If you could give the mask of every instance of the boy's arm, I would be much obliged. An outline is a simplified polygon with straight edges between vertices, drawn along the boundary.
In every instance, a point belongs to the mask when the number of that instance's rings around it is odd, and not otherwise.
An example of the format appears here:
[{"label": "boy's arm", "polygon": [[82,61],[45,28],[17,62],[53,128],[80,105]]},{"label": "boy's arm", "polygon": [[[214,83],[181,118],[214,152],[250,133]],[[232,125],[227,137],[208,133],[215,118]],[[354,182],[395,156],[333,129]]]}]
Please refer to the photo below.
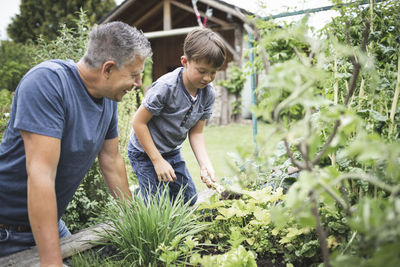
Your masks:
[{"label": "boy's arm", "polygon": [[147,124],[153,116],[142,104],[137,111],[133,119],[133,127],[136,135],[140,143],[144,149],[148,156],[152,162],[160,182],[168,182],[168,181],[172,182],[177,179],[174,171],[172,167],[162,156],[156,147],[152,138],[149,130]]},{"label": "boy's arm", "polygon": [[123,198],[127,196],[130,197],[132,196],[129,188],[126,171],[125,164],[119,150],[118,145],[118,138],[114,138],[105,140],[101,149],[98,155],[99,165],[103,175],[106,183],[110,191],[114,198],[118,197]]},{"label": "boy's arm", "polygon": [[208,187],[210,187],[210,181],[205,178],[210,178],[212,182],[215,182],[215,173],[207,152],[206,147],[205,141],[203,133],[203,129],[206,121],[204,120],[200,120],[189,130],[189,141],[192,149],[194,153],[200,167],[200,175],[203,182],[207,184]]}]

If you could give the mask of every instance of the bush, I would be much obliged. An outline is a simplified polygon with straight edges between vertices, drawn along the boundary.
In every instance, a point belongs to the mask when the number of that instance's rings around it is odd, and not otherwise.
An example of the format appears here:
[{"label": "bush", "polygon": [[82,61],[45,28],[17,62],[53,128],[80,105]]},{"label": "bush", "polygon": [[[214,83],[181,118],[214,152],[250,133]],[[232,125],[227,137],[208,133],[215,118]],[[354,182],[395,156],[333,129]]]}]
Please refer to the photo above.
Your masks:
[{"label": "bush", "polygon": [[76,192],[72,201],[68,206],[66,211],[62,218],[72,233],[101,222],[102,219],[100,215],[102,210],[104,210],[106,204],[110,202],[112,198],[104,182],[97,160],[96,160],[89,170]]},{"label": "bush", "polygon": [[1,89],[0,92],[0,140],[2,139],[4,132],[6,128],[9,117],[9,114],[11,106],[13,94],[9,91],[5,89]]},{"label": "bush", "polygon": [[0,62],[2,63],[0,66],[0,90],[5,89],[11,91],[15,91],[16,87],[23,76],[32,66],[32,46],[28,44],[24,45],[2,40],[0,43]]}]

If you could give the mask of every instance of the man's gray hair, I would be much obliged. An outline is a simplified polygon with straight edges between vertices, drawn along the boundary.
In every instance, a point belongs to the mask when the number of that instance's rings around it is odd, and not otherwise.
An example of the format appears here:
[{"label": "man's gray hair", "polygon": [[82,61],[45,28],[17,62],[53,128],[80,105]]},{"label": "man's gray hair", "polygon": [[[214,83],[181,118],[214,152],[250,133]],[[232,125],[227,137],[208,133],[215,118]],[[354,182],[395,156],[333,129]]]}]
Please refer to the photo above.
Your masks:
[{"label": "man's gray hair", "polygon": [[97,68],[107,61],[111,60],[115,62],[117,68],[121,68],[126,64],[131,62],[137,56],[144,58],[150,57],[152,53],[150,43],[143,34],[143,32],[138,30],[134,27],[122,22],[117,21],[96,26],[90,31],[89,36],[88,47],[83,59],[85,64],[92,68]]}]

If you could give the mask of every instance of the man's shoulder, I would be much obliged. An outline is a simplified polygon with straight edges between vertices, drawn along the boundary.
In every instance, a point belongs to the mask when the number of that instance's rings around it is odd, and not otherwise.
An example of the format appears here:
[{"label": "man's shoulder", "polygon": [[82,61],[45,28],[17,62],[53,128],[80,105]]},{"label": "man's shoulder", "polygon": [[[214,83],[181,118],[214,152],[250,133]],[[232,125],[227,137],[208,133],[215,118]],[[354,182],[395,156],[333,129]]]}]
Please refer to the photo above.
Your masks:
[{"label": "man's shoulder", "polygon": [[64,60],[54,59],[52,60],[48,60],[40,63],[33,68],[33,69],[40,68],[46,68],[52,70],[56,70],[69,68],[73,68],[75,65],[74,61],[70,60]]},{"label": "man's shoulder", "polygon": [[43,62],[42,62],[32,68],[27,74],[38,73],[39,71],[41,76],[42,75],[48,73],[49,75],[52,73],[57,73],[68,72],[74,68],[75,68],[75,63],[71,60],[48,60]]}]

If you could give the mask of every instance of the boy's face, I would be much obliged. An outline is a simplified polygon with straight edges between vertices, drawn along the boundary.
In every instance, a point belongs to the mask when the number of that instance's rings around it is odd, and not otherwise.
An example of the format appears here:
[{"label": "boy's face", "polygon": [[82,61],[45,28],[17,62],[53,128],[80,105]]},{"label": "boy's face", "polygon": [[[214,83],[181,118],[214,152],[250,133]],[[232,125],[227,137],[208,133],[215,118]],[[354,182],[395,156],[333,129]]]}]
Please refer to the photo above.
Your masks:
[{"label": "boy's face", "polygon": [[201,60],[202,61],[189,61],[186,56],[181,56],[181,62],[185,69],[183,75],[184,82],[188,90],[195,90],[206,87],[210,83],[215,79],[216,73],[218,69],[211,64],[209,64],[205,61]]}]

